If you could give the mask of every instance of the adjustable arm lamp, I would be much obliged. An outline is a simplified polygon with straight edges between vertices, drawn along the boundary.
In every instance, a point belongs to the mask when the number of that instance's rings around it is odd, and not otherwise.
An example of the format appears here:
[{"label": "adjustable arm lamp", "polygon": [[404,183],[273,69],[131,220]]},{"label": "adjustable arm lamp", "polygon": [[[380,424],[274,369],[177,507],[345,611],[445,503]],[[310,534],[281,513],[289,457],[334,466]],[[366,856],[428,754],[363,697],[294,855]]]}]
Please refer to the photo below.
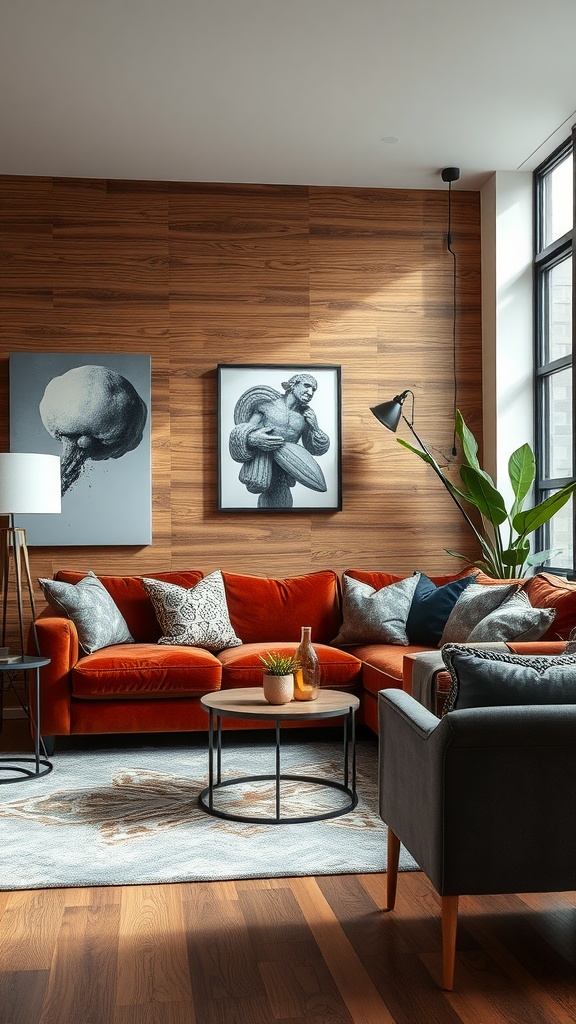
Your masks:
[{"label": "adjustable arm lamp", "polygon": [[[21,655],[25,652],[22,590],[23,572],[25,577],[33,620],[36,615],[25,530],[14,527],[14,515],[33,513],[60,513],[61,507],[60,456],[42,454],[0,453],[0,515],[8,517],[8,528],[0,529],[0,576],[2,608],[2,647],[5,642],[6,632],[8,597],[11,573],[10,566],[13,560],[20,637]],[[36,636],[37,653],[40,653]]]},{"label": "adjustable arm lamp", "polygon": [[[414,393],[409,388],[391,400],[370,408],[370,410],[380,422],[392,432],[396,432],[400,419],[404,420],[421,449],[432,461],[431,466],[446,487],[445,481],[438,469],[431,453],[417,433],[413,426],[414,414]],[[455,494],[446,488],[470,527],[476,534],[476,528]],[[407,419],[403,412],[403,404],[409,394],[412,398],[411,420]]]}]

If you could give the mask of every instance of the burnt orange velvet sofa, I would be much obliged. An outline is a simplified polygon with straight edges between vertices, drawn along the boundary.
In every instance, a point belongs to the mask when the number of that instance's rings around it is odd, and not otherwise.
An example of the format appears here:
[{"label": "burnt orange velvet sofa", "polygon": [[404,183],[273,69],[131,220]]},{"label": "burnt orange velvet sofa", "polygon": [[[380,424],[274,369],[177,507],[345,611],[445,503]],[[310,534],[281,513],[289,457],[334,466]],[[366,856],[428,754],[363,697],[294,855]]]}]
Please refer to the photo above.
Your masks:
[{"label": "burnt orange velvet sofa", "polygon": [[[355,692],[361,699],[360,722],[378,732],[377,693],[388,687],[409,687],[410,655],[431,648],[385,644],[359,645],[342,650],[331,645],[342,624],[341,580],[331,569],[280,579],[222,571],[230,620],[242,644],[215,654],[197,647],[158,645],[161,632],[151,602],[139,576],[98,576],[124,617],[135,642],[106,647],[91,654],[82,653],[74,623],[47,606],[35,620],[42,654],[51,659],[41,675],[41,726],[44,737],[83,734],[139,733],[207,730],[208,716],[199,702],[202,695],[216,690],[261,685],[262,669],[259,655],[267,650],[296,651],[302,625],[310,625],[321,668],[321,686]],[[542,573],[523,583],[532,604],[558,608],[554,628],[540,642],[525,647],[526,653],[536,650],[561,650],[570,631],[576,624],[576,585]],[[404,577],[390,573],[351,569],[346,573],[378,590]],[[203,577],[201,572],[192,570],[145,574],[150,577],[190,589]],[[87,574],[81,571],[60,570],[54,578],[74,585]],[[459,577],[463,573],[430,577],[438,587]],[[231,727],[240,728],[241,722],[231,722]]]}]

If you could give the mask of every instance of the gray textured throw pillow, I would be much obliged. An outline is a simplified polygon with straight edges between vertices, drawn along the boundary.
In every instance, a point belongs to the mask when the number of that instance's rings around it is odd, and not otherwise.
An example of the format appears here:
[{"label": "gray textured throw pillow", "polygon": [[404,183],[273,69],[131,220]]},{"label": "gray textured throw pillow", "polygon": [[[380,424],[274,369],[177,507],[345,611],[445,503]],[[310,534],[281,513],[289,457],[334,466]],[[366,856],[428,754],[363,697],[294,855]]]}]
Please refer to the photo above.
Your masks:
[{"label": "gray textured throw pillow", "polygon": [[461,593],[448,618],[439,644],[440,648],[447,643],[462,643],[469,639],[471,632],[485,617],[496,609],[508,598],[518,590],[519,585],[515,583],[507,585],[495,585],[471,584]]},{"label": "gray textured throw pillow", "polygon": [[492,612],[483,618],[467,637],[467,643],[482,641],[536,641],[545,634],[556,617],[556,608],[534,608],[523,591],[511,596]]},{"label": "gray textured throw pillow", "polygon": [[202,579],[190,589],[173,584],[149,578],[141,579],[152,602],[162,634],[158,644],[194,646],[214,652],[241,645],[242,641],[237,636],[230,621],[224,584],[221,571],[217,570]]},{"label": "gray textured throw pillow", "polygon": [[89,654],[108,646],[134,642],[124,618],[109,593],[94,573],[91,571],[76,584],[40,578],[38,581],[49,604],[56,610],[66,615],[76,626],[80,646],[85,653]]},{"label": "gray textured throw pillow", "polygon": [[523,655],[498,653],[493,651],[470,648],[464,645],[450,644],[443,647],[442,656],[451,677],[452,685],[444,707],[444,713],[465,708],[541,704],[576,704],[576,655]]},{"label": "gray textured throw pillow", "polygon": [[420,575],[418,572],[412,576],[377,590],[365,583],[343,574],[343,622],[337,637],[331,642],[335,646],[345,646],[375,643],[385,643],[401,645],[409,645],[409,639],[405,628],[413,597]]}]

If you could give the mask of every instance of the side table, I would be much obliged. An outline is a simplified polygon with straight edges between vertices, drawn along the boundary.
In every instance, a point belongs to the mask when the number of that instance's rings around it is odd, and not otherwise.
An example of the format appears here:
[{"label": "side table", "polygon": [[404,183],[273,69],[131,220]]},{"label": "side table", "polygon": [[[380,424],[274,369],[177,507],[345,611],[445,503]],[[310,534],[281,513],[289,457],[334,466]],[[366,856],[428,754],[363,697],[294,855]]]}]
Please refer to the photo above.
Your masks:
[{"label": "side table", "polygon": [[[0,756],[0,772],[9,771],[18,773],[12,777],[0,778],[0,785],[12,783],[45,775],[52,771],[53,765],[49,760],[40,757],[41,730],[40,725],[40,669],[50,663],[50,658],[23,656],[13,661],[0,662],[0,673],[16,673],[23,672],[25,676],[25,686],[26,704],[21,704],[29,719],[34,740],[34,757],[22,757]],[[35,672],[35,710],[32,709],[28,679],[28,672]]]}]

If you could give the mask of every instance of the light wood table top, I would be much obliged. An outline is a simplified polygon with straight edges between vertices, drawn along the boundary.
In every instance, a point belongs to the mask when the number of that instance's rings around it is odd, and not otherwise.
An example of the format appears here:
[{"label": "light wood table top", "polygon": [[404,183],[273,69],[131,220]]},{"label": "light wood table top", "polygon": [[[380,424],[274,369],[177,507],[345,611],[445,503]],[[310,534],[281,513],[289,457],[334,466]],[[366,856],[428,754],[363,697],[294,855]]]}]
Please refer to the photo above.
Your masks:
[{"label": "light wood table top", "polygon": [[360,700],[354,695],[344,691],[328,690],[320,690],[318,697],[312,701],[301,701],[293,700],[286,704],[280,705],[271,704],[265,700],[262,687],[251,687],[213,692],[202,696],[201,703],[208,709],[212,709],[218,716],[259,719],[316,719],[336,717],[358,709]]}]

